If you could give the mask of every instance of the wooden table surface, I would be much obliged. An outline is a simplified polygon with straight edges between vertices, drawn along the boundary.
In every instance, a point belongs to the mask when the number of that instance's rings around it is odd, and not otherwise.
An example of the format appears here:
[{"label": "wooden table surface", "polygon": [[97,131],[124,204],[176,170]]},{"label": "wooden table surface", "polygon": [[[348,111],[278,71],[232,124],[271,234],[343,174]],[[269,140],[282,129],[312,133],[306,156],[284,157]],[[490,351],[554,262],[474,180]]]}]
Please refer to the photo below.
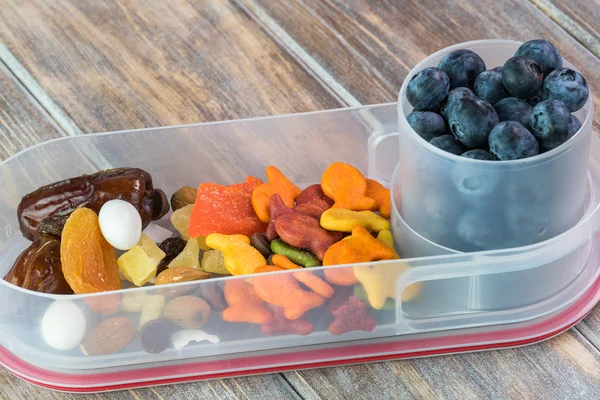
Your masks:
[{"label": "wooden table surface", "polygon": [[[0,160],[35,143],[57,137],[107,131],[283,114],[395,101],[403,78],[416,63],[434,51],[462,41],[489,38],[525,40],[542,37],[555,43],[563,55],[582,70],[595,96],[600,92],[600,1],[581,0],[573,7],[565,0],[447,1],[367,0],[75,0],[67,1],[1,0],[0,11]],[[546,399],[563,398],[600,399],[600,306],[583,321],[566,333],[543,343],[518,349],[310,370],[90,395],[73,395],[47,391],[20,380],[0,369],[0,397],[11,399],[64,399],[75,398],[126,399],[164,399],[233,398],[256,399],[479,398]]]}]

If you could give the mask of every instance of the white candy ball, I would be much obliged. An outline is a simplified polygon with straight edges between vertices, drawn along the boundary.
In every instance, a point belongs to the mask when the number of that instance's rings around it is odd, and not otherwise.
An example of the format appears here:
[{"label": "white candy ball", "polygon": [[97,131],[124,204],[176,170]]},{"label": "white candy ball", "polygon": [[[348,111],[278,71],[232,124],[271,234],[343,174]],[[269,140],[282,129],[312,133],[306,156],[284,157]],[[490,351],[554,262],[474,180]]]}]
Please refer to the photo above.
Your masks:
[{"label": "white candy ball", "polygon": [[124,251],[128,250],[137,244],[141,236],[142,228],[142,221],[139,213],[133,205],[123,200],[110,200],[103,205],[99,213],[99,223],[101,231],[105,239],[114,247]]},{"label": "white candy ball", "polygon": [[46,311],[42,320],[41,327],[42,335],[46,343],[53,348],[60,350],[69,350],[74,348],[80,344],[85,334],[86,323],[85,318],[83,313],[77,305],[70,301],[64,300],[59,300],[51,304]]}]

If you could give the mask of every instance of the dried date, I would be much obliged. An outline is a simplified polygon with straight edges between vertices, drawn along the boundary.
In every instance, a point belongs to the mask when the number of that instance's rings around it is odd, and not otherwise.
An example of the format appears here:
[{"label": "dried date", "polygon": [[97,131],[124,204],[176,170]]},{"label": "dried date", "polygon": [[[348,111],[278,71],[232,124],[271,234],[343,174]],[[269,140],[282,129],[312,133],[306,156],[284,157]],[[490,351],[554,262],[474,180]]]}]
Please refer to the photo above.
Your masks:
[{"label": "dried date", "polygon": [[49,235],[41,235],[18,257],[14,265],[5,278],[7,282],[26,289],[44,293],[57,294],[74,294],[63,274],[60,255],[60,238]]},{"label": "dried date", "polygon": [[169,211],[169,202],[163,190],[153,188],[152,177],[146,171],[135,168],[117,168],[109,170],[100,171],[91,175],[84,175],[60,181],[41,187],[35,191],[24,196],[18,207],[17,213],[21,231],[26,238],[33,240],[44,232],[59,235],[62,231],[65,221],[74,210],[83,207],[89,208],[98,213],[103,204],[110,200],[119,199],[129,202],[139,211],[144,228],[153,220],[159,219]]}]

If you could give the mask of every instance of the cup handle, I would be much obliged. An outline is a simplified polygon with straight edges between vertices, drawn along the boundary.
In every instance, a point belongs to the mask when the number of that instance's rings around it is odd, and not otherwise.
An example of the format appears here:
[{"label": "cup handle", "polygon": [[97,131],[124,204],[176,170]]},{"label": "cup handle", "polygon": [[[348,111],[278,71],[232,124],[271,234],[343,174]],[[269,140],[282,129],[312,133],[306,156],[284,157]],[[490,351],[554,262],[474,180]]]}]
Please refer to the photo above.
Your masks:
[{"label": "cup handle", "polygon": [[388,123],[380,126],[374,129],[368,141],[368,165],[367,176],[382,183],[385,187],[389,187],[394,170],[399,161],[399,156],[398,152],[399,144],[398,142],[399,138],[398,127],[397,123]]}]

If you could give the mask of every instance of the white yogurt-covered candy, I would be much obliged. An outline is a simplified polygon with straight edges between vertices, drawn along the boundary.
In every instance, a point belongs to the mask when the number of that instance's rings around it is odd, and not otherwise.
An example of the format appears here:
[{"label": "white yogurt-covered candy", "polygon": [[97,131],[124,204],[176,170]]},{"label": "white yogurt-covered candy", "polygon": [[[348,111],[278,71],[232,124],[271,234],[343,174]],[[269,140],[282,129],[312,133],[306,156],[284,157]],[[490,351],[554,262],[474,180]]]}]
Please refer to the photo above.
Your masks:
[{"label": "white yogurt-covered candy", "polygon": [[180,350],[192,342],[197,342],[208,341],[214,344],[220,343],[220,339],[218,336],[210,334],[198,329],[185,329],[177,332],[172,335],[172,344],[175,349]]},{"label": "white yogurt-covered candy", "polygon": [[84,314],[76,304],[67,300],[59,300],[51,304],[46,311],[42,319],[41,328],[43,339],[50,346],[59,350],[69,350],[74,348],[80,344],[85,333],[86,323]]},{"label": "white yogurt-covered candy", "polygon": [[110,200],[103,205],[99,213],[99,223],[101,231],[105,239],[115,248],[125,251],[130,249],[137,244],[140,238],[142,230],[142,221],[139,213],[133,205],[123,200]]}]

